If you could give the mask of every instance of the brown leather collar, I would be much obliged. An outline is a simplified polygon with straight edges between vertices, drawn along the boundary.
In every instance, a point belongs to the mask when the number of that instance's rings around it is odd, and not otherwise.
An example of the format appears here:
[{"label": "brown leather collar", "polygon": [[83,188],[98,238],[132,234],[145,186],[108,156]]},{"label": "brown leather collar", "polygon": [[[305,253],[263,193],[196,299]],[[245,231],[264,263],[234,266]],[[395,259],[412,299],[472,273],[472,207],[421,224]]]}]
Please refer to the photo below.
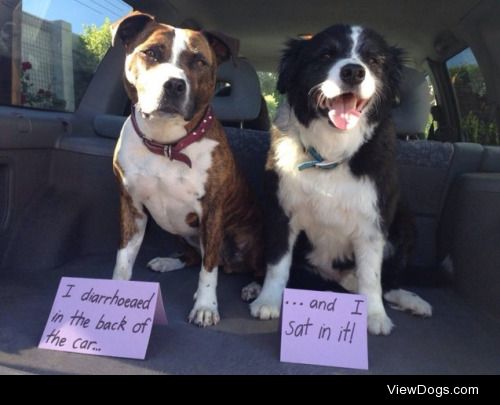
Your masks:
[{"label": "brown leather collar", "polygon": [[135,114],[136,113],[135,106],[132,106],[131,117],[132,124],[135,131],[149,151],[156,154],[165,156],[172,160],[177,160],[184,163],[190,167],[192,167],[192,163],[189,157],[185,154],[181,153],[181,151],[193,143],[201,140],[206,134],[213,123],[214,118],[211,107],[209,105],[203,117],[195,128],[177,142],[169,144],[163,144],[147,138],[145,134],[140,129]]}]

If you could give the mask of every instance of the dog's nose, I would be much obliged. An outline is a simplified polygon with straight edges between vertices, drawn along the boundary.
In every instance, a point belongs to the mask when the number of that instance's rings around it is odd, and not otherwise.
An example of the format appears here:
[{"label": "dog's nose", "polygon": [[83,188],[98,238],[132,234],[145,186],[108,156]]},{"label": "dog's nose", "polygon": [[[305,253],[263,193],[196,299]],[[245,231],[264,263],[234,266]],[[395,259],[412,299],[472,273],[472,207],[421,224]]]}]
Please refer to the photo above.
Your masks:
[{"label": "dog's nose", "polygon": [[341,70],[340,75],[343,82],[350,85],[357,85],[363,82],[365,78],[366,74],[364,67],[358,64],[349,64],[344,66]]},{"label": "dog's nose", "polygon": [[187,89],[186,82],[182,79],[172,78],[167,81],[164,86],[167,94],[167,96],[173,97],[177,97],[182,96],[186,93],[186,87]]}]

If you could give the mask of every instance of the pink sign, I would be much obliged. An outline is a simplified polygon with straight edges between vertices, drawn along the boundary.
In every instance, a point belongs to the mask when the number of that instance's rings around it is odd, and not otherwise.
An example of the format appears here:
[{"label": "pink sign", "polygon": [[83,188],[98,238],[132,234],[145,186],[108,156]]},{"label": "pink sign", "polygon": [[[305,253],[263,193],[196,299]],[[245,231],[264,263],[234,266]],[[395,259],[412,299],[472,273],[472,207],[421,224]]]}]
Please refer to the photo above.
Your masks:
[{"label": "pink sign", "polygon": [[281,333],[281,361],[285,362],[362,369],[368,369],[367,330],[366,302],[364,297],[360,295],[290,289],[286,289],[283,298]]},{"label": "pink sign", "polygon": [[160,287],[158,283],[76,278],[63,277],[60,282],[56,297],[47,323],[39,344],[39,348],[61,351],[66,351],[86,354],[144,359],[145,357],[153,323],[163,324],[167,323]]}]

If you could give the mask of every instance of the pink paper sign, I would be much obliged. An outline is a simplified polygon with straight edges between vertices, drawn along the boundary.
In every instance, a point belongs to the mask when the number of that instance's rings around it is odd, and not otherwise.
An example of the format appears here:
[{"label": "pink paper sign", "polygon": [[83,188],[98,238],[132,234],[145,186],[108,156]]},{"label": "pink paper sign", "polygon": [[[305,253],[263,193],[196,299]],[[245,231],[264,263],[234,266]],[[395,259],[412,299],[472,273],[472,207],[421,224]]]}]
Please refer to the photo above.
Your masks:
[{"label": "pink paper sign", "polygon": [[285,362],[362,369],[368,369],[367,330],[366,302],[364,297],[360,295],[290,289],[286,289],[283,298],[281,333],[281,361]]},{"label": "pink paper sign", "polygon": [[145,358],[153,323],[163,324],[167,322],[159,283],[122,281],[63,277],[60,282],[56,297],[38,348],[104,356],[124,357],[138,359]]}]

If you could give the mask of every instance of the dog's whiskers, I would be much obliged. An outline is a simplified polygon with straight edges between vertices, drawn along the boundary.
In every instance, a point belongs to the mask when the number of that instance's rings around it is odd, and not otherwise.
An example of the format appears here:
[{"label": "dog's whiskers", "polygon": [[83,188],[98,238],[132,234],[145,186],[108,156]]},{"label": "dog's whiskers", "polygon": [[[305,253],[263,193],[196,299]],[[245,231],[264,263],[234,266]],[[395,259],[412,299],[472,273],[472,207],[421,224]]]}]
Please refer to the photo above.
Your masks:
[{"label": "dog's whiskers", "polygon": [[308,95],[310,96],[315,92],[319,90],[320,90],[320,88],[322,84],[323,83],[320,83],[314,86],[309,90]]},{"label": "dog's whiskers", "polygon": [[319,84],[314,86],[310,89],[308,93],[309,97],[313,97],[315,102],[313,106],[317,109],[326,107],[327,98],[325,94],[322,92],[321,87],[322,83]]}]

